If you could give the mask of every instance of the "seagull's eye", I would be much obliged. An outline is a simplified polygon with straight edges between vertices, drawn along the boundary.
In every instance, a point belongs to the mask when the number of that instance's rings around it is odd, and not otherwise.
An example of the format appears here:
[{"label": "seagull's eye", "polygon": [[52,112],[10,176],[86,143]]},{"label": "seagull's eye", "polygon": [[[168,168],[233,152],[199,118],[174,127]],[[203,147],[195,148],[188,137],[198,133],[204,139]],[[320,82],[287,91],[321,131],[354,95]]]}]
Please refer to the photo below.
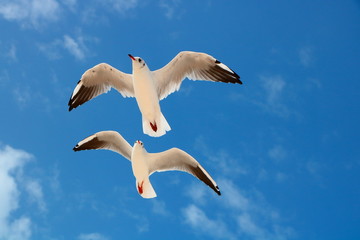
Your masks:
[{"label": "seagull's eye", "polygon": [[139,57],[138,61],[141,62],[142,61]]}]

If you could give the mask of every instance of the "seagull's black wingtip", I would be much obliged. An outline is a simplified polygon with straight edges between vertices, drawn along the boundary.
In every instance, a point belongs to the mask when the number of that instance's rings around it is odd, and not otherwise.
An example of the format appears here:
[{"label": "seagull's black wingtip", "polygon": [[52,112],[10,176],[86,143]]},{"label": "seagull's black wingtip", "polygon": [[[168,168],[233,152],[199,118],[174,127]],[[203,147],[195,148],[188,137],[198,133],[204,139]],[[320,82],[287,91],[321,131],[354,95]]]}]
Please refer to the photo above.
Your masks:
[{"label": "seagull's black wingtip", "polygon": [[73,151],[76,151],[74,152],[79,151],[78,147],[79,147],[78,143],[73,149]]},{"label": "seagull's black wingtip", "polygon": [[72,103],[72,98],[71,96],[68,102],[69,110],[68,108],[69,113],[73,108]]},{"label": "seagull's black wingtip", "polygon": [[221,195],[221,193],[218,186],[216,186],[216,191],[215,191],[220,197]]}]

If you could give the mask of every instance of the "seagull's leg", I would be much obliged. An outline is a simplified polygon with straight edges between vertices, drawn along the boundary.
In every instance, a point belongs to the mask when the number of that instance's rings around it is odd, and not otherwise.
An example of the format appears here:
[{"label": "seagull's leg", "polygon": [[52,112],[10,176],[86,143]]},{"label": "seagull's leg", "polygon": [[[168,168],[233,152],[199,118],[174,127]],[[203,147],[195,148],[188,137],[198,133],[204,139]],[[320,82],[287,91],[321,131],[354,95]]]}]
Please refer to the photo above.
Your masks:
[{"label": "seagull's leg", "polygon": [[138,191],[141,195],[143,192],[143,187],[144,181],[142,181],[139,185],[139,182],[137,188],[138,186]]},{"label": "seagull's leg", "polygon": [[150,121],[150,125],[154,132],[158,131],[157,130],[157,126],[155,121],[153,125]]}]

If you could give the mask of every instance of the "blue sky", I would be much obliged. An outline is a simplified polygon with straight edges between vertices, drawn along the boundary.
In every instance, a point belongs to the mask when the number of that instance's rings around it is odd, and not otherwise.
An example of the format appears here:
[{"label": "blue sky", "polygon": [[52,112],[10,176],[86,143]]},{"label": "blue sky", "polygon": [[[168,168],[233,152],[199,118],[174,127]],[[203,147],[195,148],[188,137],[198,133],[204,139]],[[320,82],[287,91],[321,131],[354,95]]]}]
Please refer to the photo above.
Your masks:
[{"label": "blue sky", "polygon": [[[0,2],[0,239],[26,240],[31,239],[64,240],[167,239],[311,239],[360,239],[360,154],[359,147],[360,1],[236,1],[129,0],[88,0],[16,0]],[[124,99],[114,90],[68,113],[67,103],[74,87],[85,70],[101,62],[106,62],[125,72],[131,72],[131,62],[127,55],[141,56],[153,70],[160,68],[182,50],[206,52],[226,64],[240,75],[243,85],[185,81],[181,89],[161,102],[162,110],[173,130],[161,138],[152,138],[142,134],[140,113],[134,99]],[[150,178],[159,197],[147,201],[138,195],[129,162],[117,154],[107,151],[72,152],[72,147],[85,137],[102,130],[117,130],[131,143],[138,139],[143,141],[149,152],[158,152],[173,147],[181,148],[196,158],[209,172],[217,182],[222,193],[220,198],[209,188],[191,176],[183,173],[157,173]]]}]

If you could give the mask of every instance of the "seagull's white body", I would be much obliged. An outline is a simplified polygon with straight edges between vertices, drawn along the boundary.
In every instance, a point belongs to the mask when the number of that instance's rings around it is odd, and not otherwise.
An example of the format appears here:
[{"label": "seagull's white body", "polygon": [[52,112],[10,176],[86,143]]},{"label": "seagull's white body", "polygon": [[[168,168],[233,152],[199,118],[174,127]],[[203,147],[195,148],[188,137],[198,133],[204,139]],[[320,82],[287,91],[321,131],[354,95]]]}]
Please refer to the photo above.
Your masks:
[{"label": "seagull's white body", "polygon": [[73,150],[76,151],[94,149],[106,149],[114,151],[122,155],[126,158],[131,161],[133,173],[136,179],[136,185],[138,193],[144,198],[153,198],[157,196],[148,177],[155,172],[174,170],[184,171],[193,175],[213,189],[219,196],[221,194],[216,183],[202,166],[191,156],[185,152],[177,148],[173,148],[160,153],[148,153],[141,141],[136,141],[133,147],[117,132],[113,131],[102,131],[88,137],[78,143]]},{"label": "seagull's white body", "polygon": [[166,132],[172,130],[161,112],[158,95],[157,95],[155,83],[151,72],[146,64],[141,65],[135,60],[133,63],[133,75],[132,73],[133,80],[134,94],[139,108],[142,114],[143,132],[148,135],[156,137],[164,135]]},{"label": "seagull's white body", "polygon": [[145,148],[142,147],[142,143],[141,143],[137,141],[134,145],[133,148],[131,156],[131,160],[133,173],[136,179],[136,184],[138,192],[142,197],[147,198],[153,198],[157,196],[150,182],[149,177],[150,174],[148,158],[148,154],[145,149]]},{"label": "seagull's white body", "polygon": [[165,118],[161,112],[159,101],[165,98],[174,91],[178,91],[183,80],[186,78],[193,80],[204,80],[217,82],[236,83],[242,84],[238,75],[227,66],[208,54],[188,51],[183,51],[176,56],[164,67],[155,71],[150,70],[144,60],[139,57],[134,57],[129,54],[132,61],[133,73],[128,75],[105,63],[98,64],[84,73],[74,90],[69,101],[69,111],[99,95],[107,92],[112,88],[114,88],[125,97],[135,97],[142,115],[143,121],[143,133],[156,137],[161,136],[171,129]]}]

